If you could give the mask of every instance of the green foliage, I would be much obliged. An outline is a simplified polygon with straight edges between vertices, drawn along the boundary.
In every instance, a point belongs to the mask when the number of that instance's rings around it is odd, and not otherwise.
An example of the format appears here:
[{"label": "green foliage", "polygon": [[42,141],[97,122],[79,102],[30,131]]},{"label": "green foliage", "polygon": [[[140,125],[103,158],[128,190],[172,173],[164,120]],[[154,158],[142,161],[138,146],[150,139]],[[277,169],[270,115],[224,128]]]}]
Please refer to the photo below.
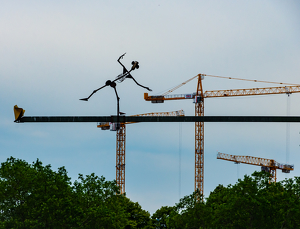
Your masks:
[{"label": "green foliage", "polygon": [[179,201],[174,207],[173,213],[172,211],[167,222],[167,228],[191,228],[191,229],[195,228],[197,229],[202,226],[205,226],[205,224],[207,216],[205,205],[203,201],[202,202],[203,198],[200,193],[199,190],[195,191],[195,192],[188,196],[186,196]]},{"label": "green foliage", "polygon": [[187,228],[191,229],[208,228],[300,228],[300,178],[296,177],[293,179],[287,179],[281,182],[273,183],[269,183],[269,174],[264,172],[256,172],[249,176],[245,176],[243,180],[239,180],[235,185],[229,185],[227,188],[219,184],[206,200],[202,200],[201,196],[196,192],[183,198],[173,207],[163,207],[153,214],[152,218],[159,218],[165,224],[162,226],[156,223],[156,228]]},{"label": "green foliage", "polygon": [[115,182],[105,181],[105,177],[99,177],[92,173],[91,175],[88,175],[84,178],[82,174],[79,174],[79,181],[75,181],[73,186],[74,194],[74,205],[77,209],[77,223],[80,228],[122,228],[126,225],[127,221],[127,214],[122,206],[122,202],[125,197],[116,195],[119,191],[118,187],[117,187]]},{"label": "green foliage", "polygon": [[77,181],[72,184],[64,167],[58,168],[57,172],[53,171],[50,165],[45,166],[38,160],[30,164],[22,160],[11,157],[1,164],[0,171],[0,228],[151,228],[151,221],[149,213],[141,209],[140,205],[131,201],[123,195],[119,195],[119,189],[116,185],[116,182],[106,181],[104,177],[99,177],[94,174],[84,176],[80,174]]},{"label": "green foliage", "polygon": [[45,166],[38,160],[31,165],[22,160],[15,159],[11,157],[5,162],[1,164],[0,173],[0,209],[1,213],[0,218],[2,228],[56,228],[60,226],[63,227],[66,225],[74,225],[74,222],[72,218],[65,217],[68,213],[72,211],[72,189],[70,185],[70,180],[64,167],[59,168],[57,172],[52,171],[49,165]]},{"label": "green foliage", "polygon": [[[273,183],[269,183],[269,174],[262,172],[254,172],[252,177],[246,176],[233,186],[229,186],[226,188],[220,186],[216,192],[211,193],[206,203],[206,207],[210,208],[211,216],[210,226],[217,228],[300,228],[299,219],[300,215],[299,208],[299,183],[297,184],[298,177],[295,184],[292,179],[284,180],[283,182]],[[290,190],[287,188],[289,183]]]},{"label": "green foliage", "polygon": [[126,211],[129,215],[128,216],[128,220],[127,224],[125,228],[128,229],[138,228],[138,229],[142,228],[147,229],[153,228],[152,223],[150,216],[150,213],[142,209],[142,208],[137,202],[133,202],[128,199],[129,198],[124,198],[124,200],[123,205]]},{"label": "green foliage", "polygon": [[155,212],[152,216],[153,224],[155,227],[156,228],[165,228],[169,222],[170,215],[171,216],[173,217],[175,213],[175,207],[162,206],[162,207]]},{"label": "green foliage", "polygon": [[99,177],[94,174],[84,176],[79,174],[78,180],[72,184],[64,167],[58,168],[57,172],[52,170],[50,165],[45,166],[38,160],[30,164],[22,160],[11,157],[1,164],[0,171],[0,228],[115,228],[134,229],[179,228],[188,229],[213,228],[300,228],[300,176],[275,183],[269,183],[269,174],[264,172],[256,172],[233,185],[225,187],[219,184],[206,200],[197,191],[183,198],[173,207],[163,206],[154,213],[151,218],[149,212],[143,210],[138,203],[133,202],[124,195],[120,195],[115,181],[106,181],[104,177]]}]

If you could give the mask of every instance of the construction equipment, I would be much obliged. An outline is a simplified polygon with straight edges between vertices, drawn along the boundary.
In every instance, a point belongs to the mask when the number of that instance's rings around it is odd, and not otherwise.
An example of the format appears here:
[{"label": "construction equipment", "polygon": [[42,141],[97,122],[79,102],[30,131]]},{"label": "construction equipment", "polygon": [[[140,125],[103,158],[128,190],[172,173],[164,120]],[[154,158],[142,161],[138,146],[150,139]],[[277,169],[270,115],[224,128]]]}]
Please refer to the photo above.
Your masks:
[{"label": "construction equipment", "polygon": [[[96,127],[103,129],[101,130],[106,130],[110,129],[112,131],[116,131],[116,178],[117,184],[120,188],[120,192],[121,194],[125,193],[125,150],[126,128],[126,124],[130,124],[135,122],[115,123],[111,123],[105,122],[107,123],[99,123]],[[178,110],[180,111],[164,112],[156,112],[143,114],[133,115],[134,116],[184,116],[184,111],[182,110]]]},{"label": "construction equipment", "polygon": [[[144,99],[153,103],[164,103],[165,100],[174,100],[189,99],[193,99],[195,106],[195,116],[204,116],[204,98],[222,97],[243,96],[257,95],[280,94],[288,94],[300,92],[300,85],[296,84],[290,84],[291,86],[273,87],[259,88],[241,89],[223,90],[219,90],[207,91],[203,92],[202,81],[205,75],[206,76],[224,78],[230,79],[251,81],[255,82],[272,83],[276,83],[278,82],[273,82],[254,80],[243,79],[200,74],[197,75],[173,88],[161,95],[155,95],[149,96],[148,93],[144,93]],[[205,188],[203,188],[204,182],[204,122],[195,122],[195,190],[199,190],[202,195]],[[168,95],[172,92],[195,78],[198,78],[197,89],[195,93],[186,94]],[[277,83],[280,84],[286,84],[284,83]]]},{"label": "construction equipment", "polygon": [[238,164],[239,163],[243,163],[253,165],[261,166],[261,171],[265,171],[269,173],[270,173],[270,182],[276,182],[276,171],[277,169],[281,169],[283,173],[289,173],[294,170],[294,165],[290,164],[283,164],[279,163],[272,159],[268,159],[250,156],[246,156],[234,155],[227,154],[218,152],[217,159],[232,161]]},{"label": "construction equipment", "polygon": [[[14,122],[19,123],[35,123],[54,122],[59,123],[66,122],[70,123],[71,122],[107,122],[107,121],[115,123],[119,120],[125,122],[127,121],[132,122],[196,122],[296,122],[300,123],[300,116],[261,116],[196,116],[186,116],[182,117],[178,116],[168,117],[169,116],[151,117],[152,116],[146,117],[119,116],[22,116],[22,114],[20,118],[20,113],[23,114],[25,110],[18,108],[22,110],[14,109],[16,115],[15,118],[19,118]],[[121,165],[118,161],[123,161],[123,165],[125,165],[125,161],[121,158],[125,158],[125,154],[117,154],[117,161],[117,165]],[[122,170],[118,173],[117,173],[117,177],[125,177],[123,173],[123,176],[118,175],[125,171],[125,166],[122,166]],[[123,182],[123,189],[123,193],[125,189],[125,182]],[[120,136],[125,136],[124,133]],[[120,179],[118,184],[121,184]],[[107,129],[109,129],[109,122]],[[125,138],[123,142],[125,144]]]}]

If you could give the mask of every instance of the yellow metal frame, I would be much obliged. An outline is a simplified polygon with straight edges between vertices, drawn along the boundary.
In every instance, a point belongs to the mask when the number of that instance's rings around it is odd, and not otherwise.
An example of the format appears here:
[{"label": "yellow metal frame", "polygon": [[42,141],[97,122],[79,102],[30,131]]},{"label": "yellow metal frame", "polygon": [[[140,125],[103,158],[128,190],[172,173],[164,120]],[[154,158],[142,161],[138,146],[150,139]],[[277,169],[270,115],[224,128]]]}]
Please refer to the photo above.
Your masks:
[{"label": "yellow metal frame", "polygon": [[[199,190],[201,194],[203,194],[204,188],[204,122],[195,122],[195,190]],[[202,86],[201,75],[198,75],[198,80],[197,91],[196,95],[200,97],[200,101],[197,103],[195,103],[195,116],[204,116],[204,102]]]},{"label": "yellow metal frame", "polygon": [[116,180],[117,184],[120,188],[120,192],[121,194],[125,193],[125,154],[126,134],[126,125],[123,123],[120,124],[120,128],[116,133]]},{"label": "yellow metal frame", "polygon": [[[196,96],[200,96],[199,100],[195,102],[195,116],[204,116],[204,98],[222,97],[239,96],[263,95],[276,94],[283,94],[300,93],[300,85],[296,84],[291,84],[292,86],[271,87],[259,88],[241,89],[223,90],[219,90],[207,91],[203,92],[202,84],[202,80],[206,74],[199,74],[171,89],[165,93],[161,95],[157,95],[149,96],[148,93],[144,93],[144,99],[153,103],[162,103],[166,100],[194,99]],[[204,176],[204,122],[196,122],[195,125],[195,190],[200,190],[200,193],[203,194]],[[197,77],[198,77],[197,89],[196,93],[190,94],[191,96],[187,97],[186,94],[169,95],[169,93],[184,85]],[[276,83],[278,82],[272,82],[253,80],[242,79],[236,78],[207,75],[208,76],[232,79],[244,80],[248,81],[270,83]],[[276,181],[276,170],[272,169],[269,167],[274,175]],[[284,83],[277,83],[283,85]]]},{"label": "yellow metal frame", "polygon": [[[135,122],[128,122],[124,123],[120,123],[120,129],[116,131],[116,182],[120,189],[120,194],[124,194],[125,192],[125,163],[126,135],[126,124],[130,124]],[[183,116],[185,115],[183,110],[177,110],[179,111],[163,112],[155,112],[142,114],[132,115],[133,116]],[[109,129],[110,125],[107,121],[106,123],[101,123],[96,126],[99,128],[101,128],[105,130]]]},{"label": "yellow metal frame", "polygon": [[257,157],[250,156],[232,155],[218,152],[217,159],[220,159],[230,161],[237,163],[241,163],[253,165],[260,166],[268,168],[268,172],[270,173],[270,182],[276,182],[277,179],[276,174],[276,170],[279,169],[283,170],[292,171],[294,170],[293,165],[285,164],[281,164],[272,159],[268,159]]}]

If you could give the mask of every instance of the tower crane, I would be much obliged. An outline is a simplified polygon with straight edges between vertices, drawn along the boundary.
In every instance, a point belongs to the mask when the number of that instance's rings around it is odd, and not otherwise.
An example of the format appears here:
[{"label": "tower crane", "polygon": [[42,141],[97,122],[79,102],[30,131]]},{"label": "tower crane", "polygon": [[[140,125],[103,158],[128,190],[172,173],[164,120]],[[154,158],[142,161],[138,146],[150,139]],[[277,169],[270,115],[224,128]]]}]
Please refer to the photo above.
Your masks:
[{"label": "tower crane", "polygon": [[[104,123],[99,123],[96,127],[103,129],[101,130],[106,130],[110,129],[112,131],[116,131],[116,178],[117,184],[120,188],[120,192],[121,194],[125,193],[125,151],[126,129],[126,124],[130,124],[134,122],[118,123],[110,123],[106,122]],[[177,110],[179,111],[165,112],[157,112],[141,114],[133,115],[131,116],[183,116],[185,115],[183,110]],[[120,126],[115,126],[118,125]]]},{"label": "tower crane", "polygon": [[268,159],[250,156],[246,156],[234,155],[227,154],[218,152],[217,159],[232,161],[236,163],[243,163],[253,165],[261,166],[261,171],[265,171],[270,173],[270,182],[276,182],[276,171],[277,169],[281,169],[283,173],[289,173],[294,170],[294,165],[290,164],[283,164],[279,163],[272,159]]},{"label": "tower crane", "polygon": [[[195,116],[204,116],[204,98],[222,97],[243,96],[259,95],[280,94],[287,94],[296,93],[300,92],[300,84],[288,84],[294,86],[269,87],[261,88],[239,89],[221,90],[203,91],[202,82],[205,76],[224,78],[230,79],[250,81],[256,82],[271,83],[275,83],[285,85],[288,83],[283,83],[273,82],[254,80],[234,78],[201,74],[199,74],[186,81],[171,89],[165,93],[161,95],[153,95],[149,96],[148,93],[144,93],[144,99],[153,103],[164,103],[165,100],[174,100],[189,99],[193,99],[195,104]],[[203,188],[204,182],[204,122],[195,122],[195,190],[199,190],[202,195],[205,188]],[[168,94],[196,78],[198,79],[196,92],[188,94],[174,94],[176,95]]]}]

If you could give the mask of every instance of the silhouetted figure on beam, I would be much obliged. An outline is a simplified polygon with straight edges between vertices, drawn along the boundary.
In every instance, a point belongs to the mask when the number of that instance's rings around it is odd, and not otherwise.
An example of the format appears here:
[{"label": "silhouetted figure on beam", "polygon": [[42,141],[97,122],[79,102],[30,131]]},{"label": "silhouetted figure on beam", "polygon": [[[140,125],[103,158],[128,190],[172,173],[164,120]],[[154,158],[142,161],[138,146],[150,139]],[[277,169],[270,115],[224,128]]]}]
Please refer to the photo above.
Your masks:
[{"label": "silhouetted figure on beam", "polygon": [[118,77],[114,80],[113,81],[109,80],[106,81],[105,85],[95,90],[91,93],[89,97],[81,99],[80,100],[86,101],[95,93],[103,88],[107,86],[110,86],[114,88],[118,101],[119,99],[116,89],[116,81],[121,82],[125,80],[127,78],[131,78],[137,85],[146,89],[150,91],[153,91],[150,89],[140,84],[134,79],[130,73],[132,71],[139,68],[139,63],[136,61],[132,61],[132,66],[129,72],[125,67],[120,61],[126,53],[125,53],[119,57],[118,62],[122,65],[123,69],[123,73],[117,76]]},{"label": "silhouetted figure on beam", "polygon": [[131,78],[137,85],[146,89],[150,91],[153,91],[150,89],[140,84],[134,79],[130,73],[132,71],[139,68],[139,63],[136,61],[132,61],[132,66],[129,72],[125,67],[120,61],[120,59],[122,59],[126,53],[125,53],[119,57],[117,61],[122,65],[123,69],[123,73],[122,73],[116,77],[116,79],[112,81],[111,80],[107,80],[104,86],[101,87],[93,91],[89,96],[89,97],[81,99],[79,100],[88,101],[91,96],[98,91],[107,86],[113,87],[117,98],[117,116],[119,117],[120,112],[119,111],[119,101],[120,99],[117,92],[116,87],[116,81],[118,82],[122,82],[127,78]]}]

